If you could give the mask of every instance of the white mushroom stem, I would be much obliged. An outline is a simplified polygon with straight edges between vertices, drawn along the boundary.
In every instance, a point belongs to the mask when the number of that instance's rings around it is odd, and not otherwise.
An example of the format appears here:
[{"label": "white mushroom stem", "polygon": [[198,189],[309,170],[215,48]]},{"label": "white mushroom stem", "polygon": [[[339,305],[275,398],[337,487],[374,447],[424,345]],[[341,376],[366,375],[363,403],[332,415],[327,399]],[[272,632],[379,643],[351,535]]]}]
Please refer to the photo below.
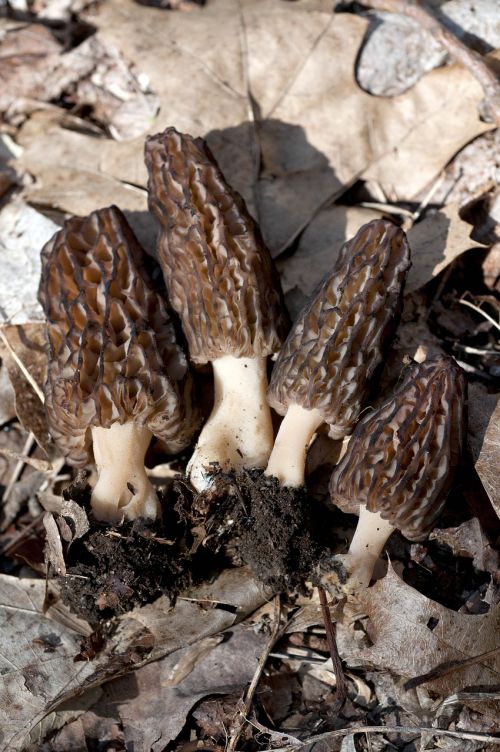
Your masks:
[{"label": "white mushroom stem", "polygon": [[341,557],[348,574],[348,580],[345,586],[345,590],[356,590],[368,587],[371,580],[375,565],[380,556],[389,537],[395,529],[391,523],[381,517],[380,513],[368,511],[365,505],[361,503],[359,519],[347,556]]},{"label": "white mushroom stem", "polygon": [[160,508],[157,496],[146,474],[144,462],[145,454],[153,434],[145,427],[132,422],[122,424],[114,423],[110,428],[92,427],[93,451],[98,473],[98,479],[91,496],[91,504],[95,517],[99,520],[116,523],[141,517],[152,519],[159,517]]},{"label": "white mushroom stem", "polygon": [[266,358],[238,358],[231,356],[224,356],[212,362],[214,378],[214,406],[211,414],[201,433],[192,457],[187,468],[187,472],[194,487],[200,492],[211,485],[211,474],[217,465],[224,470],[235,469],[242,467],[253,467],[260,468],[265,466],[272,448],[273,432],[270,409],[266,401],[267,379]]},{"label": "white mushroom stem", "polygon": [[289,407],[280,427],[265,473],[268,476],[276,476],[282,485],[290,487],[299,487],[304,485],[304,478],[306,455],[309,446],[314,435],[318,428],[324,421],[317,409],[307,410],[297,405],[292,404]]}]

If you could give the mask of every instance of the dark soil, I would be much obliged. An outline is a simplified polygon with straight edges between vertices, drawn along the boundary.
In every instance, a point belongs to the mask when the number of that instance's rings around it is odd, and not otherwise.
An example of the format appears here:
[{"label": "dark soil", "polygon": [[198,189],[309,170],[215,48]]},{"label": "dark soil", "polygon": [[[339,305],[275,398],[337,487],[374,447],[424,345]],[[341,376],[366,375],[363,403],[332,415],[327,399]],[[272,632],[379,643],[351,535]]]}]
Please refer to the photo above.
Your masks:
[{"label": "dark soil", "polygon": [[[192,584],[206,579],[227,566],[246,564],[260,580],[274,592],[304,592],[321,549],[314,534],[306,489],[281,489],[276,479],[265,477],[261,471],[249,471],[233,476],[218,474],[210,491],[198,494],[185,481],[177,481],[164,501],[164,520],[152,523],[142,520],[111,526],[90,519],[90,530],[81,538],[74,541],[66,553],[67,576],[61,579],[61,597],[71,608],[94,624],[108,620],[166,594],[173,603],[180,591]],[[91,490],[80,477],[77,484],[65,494],[87,509]]]}]

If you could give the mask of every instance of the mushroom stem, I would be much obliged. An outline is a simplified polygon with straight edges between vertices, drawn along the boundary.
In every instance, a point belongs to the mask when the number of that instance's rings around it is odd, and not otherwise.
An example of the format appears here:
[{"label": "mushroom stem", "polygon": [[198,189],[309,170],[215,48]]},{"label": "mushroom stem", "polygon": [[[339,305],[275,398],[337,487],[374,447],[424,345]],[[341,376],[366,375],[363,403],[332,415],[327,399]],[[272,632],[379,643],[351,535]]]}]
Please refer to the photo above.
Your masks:
[{"label": "mushroom stem", "polygon": [[375,565],[389,537],[395,529],[389,521],[382,518],[379,512],[370,512],[364,504],[360,504],[359,520],[348,552],[343,561],[348,573],[347,589],[352,590],[368,587],[371,579]]},{"label": "mushroom stem", "polygon": [[160,516],[160,508],[157,496],[146,474],[144,463],[145,454],[152,437],[151,431],[143,425],[139,425],[133,422],[127,422],[123,424],[113,423],[110,428],[92,427],[93,448],[98,474],[98,479],[91,496],[91,505],[96,518],[105,522],[116,523],[141,517],[155,519]]},{"label": "mushroom stem", "polygon": [[265,473],[268,476],[276,476],[282,485],[290,487],[298,487],[304,484],[305,463],[307,450],[316,430],[325,421],[317,409],[309,410],[303,408],[293,403],[288,409],[279,429]]},{"label": "mushroom stem", "polygon": [[266,400],[267,379],[266,358],[239,358],[227,355],[216,359],[212,362],[214,378],[214,405],[211,414],[200,435],[195,449],[187,468],[187,472],[194,487],[199,491],[205,490],[211,484],[210,475],[217,465],[224,470],[242,467],[264,467],[271,451],[273,439],[271,412]]}]

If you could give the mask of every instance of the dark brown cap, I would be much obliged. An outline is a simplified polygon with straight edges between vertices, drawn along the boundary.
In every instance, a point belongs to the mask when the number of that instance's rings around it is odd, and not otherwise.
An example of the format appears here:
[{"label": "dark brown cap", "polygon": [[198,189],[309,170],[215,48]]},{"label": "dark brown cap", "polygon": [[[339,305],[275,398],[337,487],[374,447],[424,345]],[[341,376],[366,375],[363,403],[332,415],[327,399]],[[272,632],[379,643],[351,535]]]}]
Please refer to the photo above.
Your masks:
[{"label": "dark brown cap", "polygon": [[238,357],[264,357],[278,351],[288,328],[279,281],[269,253],[240,195],[228,185],[205,142],[169,128],[162,133],[147,139],[145,150],[146,163],[149,174],[149,208],[161,225],[158,247],[158,253],[172,306],[180,316],[189,347],[191,359],[197,363],[204,363],[226,355]]},{"label": "dark brown cap", "polygon": [[460,460],[466,429],[466,406],[467,384],[464,373],[451,357],[439,356],[420,364],[414,363],[406,369],[403,380],[393,396],[374,411],[366,414],[357,425],[350,440],[346,453],[332,474],[330,485],[331,500],[346,512],[358,512],[360,504],[365,504],[369,511],[379,513],[410,540],[424,539],[432,529],[442,509],[453,482],[455,472]]},{"label": "dark brown cap", "polygon": [[410,264],[409,247],[404,232],[389,221],[375,220],[363,226],[352,240],[343,245],[335,268],[319,285],[299,315],[279,355],[273,370],[268,395],[269,404],[283,416],[292,403],[308,410],[317,409],[325,421],[332,426],[331,435],[338,439],[349,433],[357,420],[375,371],[382,361],[386,346],[397,325],[401,309],[403,287]]},{"label": "dark brown cap", "polygon": [[49,352],[48,380],[45,386],[46,410],[50,430],[59,448],[72,464],[83,465],[90,459],[90,428],[98,426],[109,428],[113,423],[138,422],[164,441],[173,452],[188,445],[197,426],[191,406],[191,381],[185,356],[176,341],[174,329],[162,299],[153,289],[144,265],[144,253],[121,211],[113,206],[93,212],[89,217],[69,219],[42,250],[42,274],[39,297],[47,317]]}]

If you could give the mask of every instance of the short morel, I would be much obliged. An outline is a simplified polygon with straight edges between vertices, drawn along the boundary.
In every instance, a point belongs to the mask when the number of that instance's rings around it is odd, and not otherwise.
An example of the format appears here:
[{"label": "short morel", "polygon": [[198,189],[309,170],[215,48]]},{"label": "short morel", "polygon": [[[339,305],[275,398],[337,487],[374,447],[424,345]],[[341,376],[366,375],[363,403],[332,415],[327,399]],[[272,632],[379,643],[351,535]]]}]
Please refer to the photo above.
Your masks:
[{"label": "short morel", "polygon": [[212,412],[201,433],[188,469],[191,481],[198,491],[208,487],[213,469],[217,465],[226,470],[242,467],[264,468],[272,448],[273,433],[270,409],[266,401],[267,377],[267,357],[279,351],[288,327],[279,281],[269,253],[241,197],[227,183],[205,142],[170,128],[163,133],[147,139],[145,153],[149,176],[149,207],[161,226],[158,244],[158,254],[172,306],[180,317],[192,360],[196,364],[212,363],[214,378],[214,404]]},{"label": "short morel", "polygon": [[153,519],[159,515],[158,498],[145,472],[144,456],[153,435],[162,440],[169,452],[177,452],[189,445],[197,426],[191,403],[192,384],[185,355],[179,346],[162,298],[154,291],[144,265],[144,253],[121,211],[114,206],[94,212],[85,218],[74,217],[46,244],[42,252],[42,274],[39,297],[47,318],[49,357],[48,378],[45,386],[46,410],[49,427],[57,446],[72,465],[83,466],[94,457],[99,477],[92,493],[91,503],[96,518],[114,523],[142,516]]},{"label": "short morel", "polygon": [[359,521],[347,555],[340,558],[347,571],[348,579],[344,589],[355,590],[369,585],[375,564],[390,534],[397,529],[412,542],[424,539],[434,527],[450,491],[461,456],[466,428],[466,407],[467,383],[463,372],[452,358],[439,355],[420,364],[414,363],[408,367],[396,392],[377,409],[366,414],[356,426],[345,454],[331,476],[330,491],[332,501],[345,512],[359,514]]},{"label": "short morel", "polygon": [[320,284],[297,318],[274,366],[268,393],[268,404],[284,417],[265,474],[277,477],[283,486],[297,487],[303,485],[306,452],[312,437],[322,423],[328,423],[330,436],[337,440],[352,432],[373,382],[375,372],[382,360],[398,322],[401,309],[403,288],[410,264],[409,247],[404,232],[389,221],[375,220],[363,226],[352,240],[343,246],[336,265]]}]

